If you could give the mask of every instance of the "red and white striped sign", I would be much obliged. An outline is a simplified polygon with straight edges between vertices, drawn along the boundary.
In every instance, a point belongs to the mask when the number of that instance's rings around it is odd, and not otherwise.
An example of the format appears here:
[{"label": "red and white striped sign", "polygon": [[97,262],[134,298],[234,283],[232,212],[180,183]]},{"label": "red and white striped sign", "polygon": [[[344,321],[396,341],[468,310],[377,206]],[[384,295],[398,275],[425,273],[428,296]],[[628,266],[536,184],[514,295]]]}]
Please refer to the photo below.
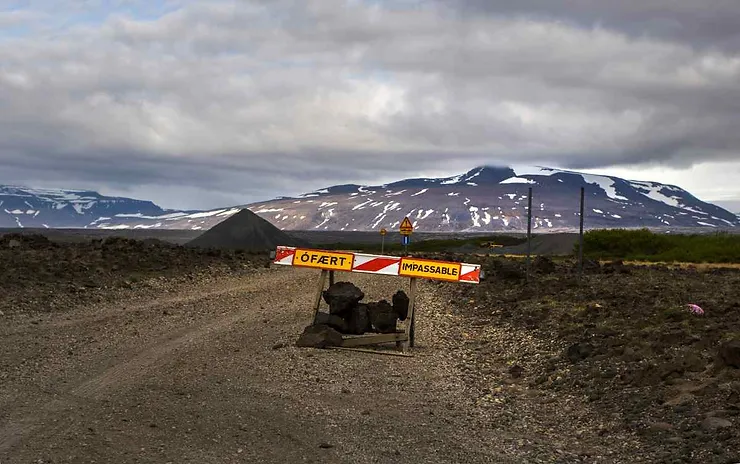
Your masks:
[{"label": "red and white striped sign", "polygon": [[352,272],[356,272],[371,273],[387,275],[398,275],[399,273],[400,257],[385,256],[378,255],[360,254],[355,253],[352,268]]},{"label": "red and white striped sign", "polygon": [[[321,269],[395,276],[407,276],[425,278],[436,280],[453,281],[476,284],[480,282],[480,264],[457,263],[435,260],[423,260],[423,269],[417,265],[418,270],[407,267],[402,271],[401,264],[404,259],[400,257],[336,251],[317,250],[283,246],[277,246],[274,264],[291,266],[310,267]],[[406,258],[406,262],[411,261],[420,262],[412,258]]]}]

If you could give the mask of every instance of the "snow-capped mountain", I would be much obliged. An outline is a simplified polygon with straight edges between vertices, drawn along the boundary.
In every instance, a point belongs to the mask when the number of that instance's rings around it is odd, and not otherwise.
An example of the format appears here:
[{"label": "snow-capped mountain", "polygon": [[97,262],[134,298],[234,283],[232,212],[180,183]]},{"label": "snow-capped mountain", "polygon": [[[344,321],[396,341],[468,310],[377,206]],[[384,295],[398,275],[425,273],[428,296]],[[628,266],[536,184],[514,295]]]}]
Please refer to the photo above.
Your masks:
[{"label": "snow-capped mountain", "polygon": [[580,188],[584,186],[586,195],[585,220],[587,228],[642,227],[687,227],[730,228],[740,225],[737,216],[717,206],[702,201],[679,187],[652,182],[627,180],[615,177],[588,174],[542,167],[516,168],[483,166],[453,177],[408,179],[377,186],[340,185],[305,194],[298,198],[286,198],[250,205],[250,209],[284,229],[343,230],[376,230],[383,227],[395,230],[406,215],[410,217],[417,231],[467,231],[526,230],[528,188],[533,187],[533,228],[540,231],[573,229],[579,226],[579,208]]},{"label": "snow-capped mountain", "polygon": [[164,210],[152,202],[120,197],[108,197],[92,191],[72,190],[44,189],[8,186],[0,186],[0,227],[45,228],[93,228],[114,229],[153,228],[176,229],[207,229],[229,216],[239,211],[240,207],[210,211],[184,211]]},{"label": "snow-capped mountain", "polygon": [[571,230],[579,227],[579,189],[584,186],[586,194],[585,221],[587,228],[634,227],[675,228],[732,228],[740,226],[740,218],[727,210],[700,200],[677,186],[547,168],[515,168],[483,166],[459,175],[443,178],[414,178],[383,185],[369,186],[349,184],[330,187],[293,198],[282,197],[274,200],[247,205],[208,211],[182,211],[164,210],[150,202],[102,196],[94,192],[29,189],[17,187],[0,187],[0,227],[73,227],[117,229],[153,228],[206,230],[244,208],[248,208],[284,230],[329,230],[364,231],[385,228],[396,230],[404,216],[410,217],[417,231],[474,231],[526,230],[528,188],[533,187],[533,227],[537,232]]}]

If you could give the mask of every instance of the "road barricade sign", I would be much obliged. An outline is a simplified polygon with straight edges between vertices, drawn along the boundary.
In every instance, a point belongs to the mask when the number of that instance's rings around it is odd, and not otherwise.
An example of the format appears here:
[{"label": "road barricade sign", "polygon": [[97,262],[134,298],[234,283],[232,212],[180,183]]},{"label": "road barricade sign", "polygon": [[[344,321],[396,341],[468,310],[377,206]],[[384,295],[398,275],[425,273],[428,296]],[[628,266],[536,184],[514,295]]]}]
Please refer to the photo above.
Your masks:
[{"label": "road barricade sign", "polygon": [[402,257],[338,251],[332,251],[283,246],[277,246],[273,264],[320,269],[321,273],[315,298],[314,311],[314,324],[317,319],[321,303],[327,275],[329,276],[329,285],[334,284],[334,272],[339,271],[405,277],[409,278],[409,304],[407,322],[404,330],[381,334],[369,333],[358,335],[343,335],[342,347],[351,349],[358,346],[394,342],[405,351],[410,346],[414,347],[415,305],[417,282],[418,278],[443,281],[479,284],[481,277],[481,268],[479,264],[474,264],[408,257]]},{"label": "road barricade sign", "polygon": [[347,252],[340,252],[299,248],[283,246],[277,246],[274,264],[303,267],[308,267],[331,271],[339,271],[369,273],[455,282],[478,284],[480,280],[480,265],[448,261]]}]

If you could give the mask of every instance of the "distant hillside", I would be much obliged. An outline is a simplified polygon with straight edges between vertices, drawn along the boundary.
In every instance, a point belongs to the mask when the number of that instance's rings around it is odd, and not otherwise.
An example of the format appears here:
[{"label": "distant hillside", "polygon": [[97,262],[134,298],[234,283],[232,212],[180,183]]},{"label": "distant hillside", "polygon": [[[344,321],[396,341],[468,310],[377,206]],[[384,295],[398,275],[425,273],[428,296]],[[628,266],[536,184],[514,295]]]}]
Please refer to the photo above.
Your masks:
[{"label": "distant hillside", "polygon": [[574,230],[579,224],[578,207],[580,188],[586,188],[586,223],[588,228],[672,228],[709,229],[734,228],[740,225],[740,219],[735,213],[698,199],[680,187],[647,181],[635,181],[550,168],[517,168],[482,166],[462,174],[443,178],[411,178],[383,185],[369,186],[350,184],[333,186],[292,198],[280,198],[248,205],[205,211],[181,211],[165,210],[150,202],[123,198],[106,197],[90,191],[29,189],[21,187],[0,187],[0,227],[64,227],[118,229],[208,229],[246,207],[283,230],[368,231],[382,228],[397,229],[405,215],[411,218],[417,231],[444,232],[520,231],[526,229],[528,187],[534,188],[533,227],[537,232]]},{"label": "distant hillside", "polygon": [[283,229],[352,230],[376,230],[382,227],[396,229],[404,216],[409,216],[418,231],[501,231],[526,229],[528,187],[533,187],[533,228],[538,231],[559,231],[576,229],[579,224],[578,212],[580,188],[586,187],[586,225],[591,228],[734,228],[740,224],[736,215],[715,205],[700,200],[679,187],[646,181],[631,181],[615,177],[594,175],[548,168],[532,168],[518,169],[483,166],[453,177],[409,179],[378,186],[340,185],[305,194],[298,198],[284,198],[248,206]]},{"label": "distant hillside", "polygon": [[92,191],[78,190],[43,189],[9,186],[0,186],[0,228],[91,228],[114,229],[186,229],[197,230],[206,229],[238,212],[241,208],[231,208],[208,211],[186,211],[166,210],[149,201],[138,200],[122,197],[108,197]]}]

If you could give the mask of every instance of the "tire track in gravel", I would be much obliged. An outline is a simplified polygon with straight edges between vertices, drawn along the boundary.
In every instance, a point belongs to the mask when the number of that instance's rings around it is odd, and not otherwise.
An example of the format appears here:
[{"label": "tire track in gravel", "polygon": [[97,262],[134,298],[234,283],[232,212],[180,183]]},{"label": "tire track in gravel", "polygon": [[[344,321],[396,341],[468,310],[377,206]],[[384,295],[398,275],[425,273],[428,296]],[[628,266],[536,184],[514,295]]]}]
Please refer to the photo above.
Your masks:
[{"label": "tire track in gravel", "polygon": [[[84,403],[85,399],[100,400],[112,391],[120,390],[135,383],[146,375],[172,359],[173,352],[185,352],[237,323],[260,316],[257,311],[242,310],[234,313],[218,317],[203,325],[196,327],[187,327],[168,332],[139,352],[91,377],[58,395],[58,398],[41,404],[21,408],[8,414],[9,418],[4,425],[0,425],[0,453],[7,451],[24,439],[40,431],[49,417],[59,413],[78,403]],[[248,298],[261,293],[274,294],[275,288],[271,284],[275,282],[276,276],[286,271],[280,270],[276,274],[270,273],[246,277],[251,279],[246,283],[234,286],[233,282],[221,288],[205,292],[199,288],[194,288],[188,293],[171,298],[153,300],[144,306],[137,306],[137,308],[172,308],[184,304],[191,304],[210,299],[217,299],[232,296],[237,297],[249,293]],[[97,315],[93,317],[64,321],[62,325],[81,325],[85,323],[93,323],[115,317],[122,311],[122,305],[114,305],[110,308],[115,314]],[[299,283],[309,278],[309,274],[295,274],[290,276]],[[56,434],[54,428],[61,430],[62,425],[48,427],[52,435]]]},{"label": "tire track in gravel", "polygon": [[[134,309],[141,311],[160,309],[170,307],[175,305],[191,303],[206,298],[212,298],[233,294],[242,293],[263,284],[267,281],[274,278],[276,273],[289,271],[285,267],[268,271],[240,277],[226,279],[225,283],[218,283],[217,287],[203,294],[197,292],[181,294],[175,296],[161,295],[155,298],[138,296],[124,302],[117,302],[96,310],[94,315],[86,314],[91,312],[91,307],[87,306],[70,312],[75,315],[81,313],[80,317],[69,317],[65,319],[52,318],[37,325],[35,329],[70,327],[90,323],[103,323]],[[19,330],[4,332],[4,336],[28,334],[36,332],[25,328]],[[246,279],[246,284],[241,282]]]}]

